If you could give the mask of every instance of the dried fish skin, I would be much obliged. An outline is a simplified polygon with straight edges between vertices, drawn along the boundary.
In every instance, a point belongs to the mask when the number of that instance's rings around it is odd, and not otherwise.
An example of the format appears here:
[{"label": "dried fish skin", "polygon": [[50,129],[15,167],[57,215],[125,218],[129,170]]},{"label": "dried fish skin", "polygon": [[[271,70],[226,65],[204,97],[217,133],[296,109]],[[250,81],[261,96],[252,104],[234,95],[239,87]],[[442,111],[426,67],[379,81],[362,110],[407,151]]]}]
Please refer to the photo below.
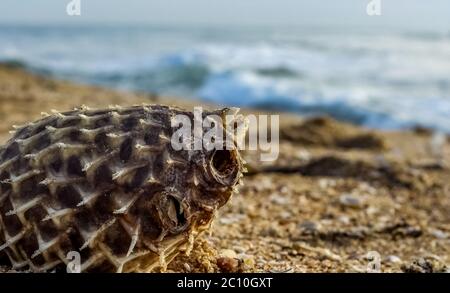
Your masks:
[{"label": "dried fish skin", "polygon": [[[69,261],[65,256],[71,251],[79,252],[81,257],[81,271],[132,272],[147,272],[162,268],[182,250],[189,251],[192,240],[209,227],[217,210],[227,202],[235,191],[243,172],[243,162],[237,149],[225,150],[174,150],[171,145],[171,138],[175,130],[171,125],[171,119],[177,115],[185,115],[193,120],[193,113],[181,109],[157,105],[146,105],[92,110],[84,107],[67,112],[58,112],[16,129],[15,135],[0,149],[0,263],[12,269],[28,269],[36,272],[56,270],[64,270]],[[230,109],[204,112],[204,115],[226,115]]]}]

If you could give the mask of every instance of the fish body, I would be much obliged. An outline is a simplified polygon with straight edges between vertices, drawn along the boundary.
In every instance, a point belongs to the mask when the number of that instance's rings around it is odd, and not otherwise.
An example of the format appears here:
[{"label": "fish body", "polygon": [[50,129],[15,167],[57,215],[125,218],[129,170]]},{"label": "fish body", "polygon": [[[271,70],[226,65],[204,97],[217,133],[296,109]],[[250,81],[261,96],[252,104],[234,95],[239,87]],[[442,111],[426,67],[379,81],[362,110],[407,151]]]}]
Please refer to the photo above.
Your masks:
[{"label": "fish body", "polygon": [[[93,110],[84,107],[67,112],[53,114],[16,129],[15,134],[0,150],[0,264],[14,270],[29,270],[34,272],[65,271],[68,266],[73,264],[70,255],[79,256],[79,272],[149,272],[163,268],[181,251],[189,251],[193,241],[199,234],[208,229],[217,210],[229,200],[242,176],[243,166],[238,150],[173,150],[170,139],[176,130],[171,124],[171,119],[176,115],[184,115],[194,120],[192,112],[165,106],[151,105]],[[228,113],[228,109],[203,113],[222,116]]]}]

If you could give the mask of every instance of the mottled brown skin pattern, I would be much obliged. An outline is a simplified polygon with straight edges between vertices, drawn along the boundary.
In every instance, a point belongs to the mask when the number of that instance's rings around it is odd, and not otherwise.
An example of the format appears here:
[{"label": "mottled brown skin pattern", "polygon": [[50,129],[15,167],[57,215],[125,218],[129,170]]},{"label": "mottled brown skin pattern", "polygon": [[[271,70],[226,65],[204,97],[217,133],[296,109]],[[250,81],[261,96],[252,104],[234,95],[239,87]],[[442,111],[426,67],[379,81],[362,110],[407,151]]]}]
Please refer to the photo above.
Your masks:
[{"label": "mottled brown skin pattern", "polygon": [[[240,179],[243,168],[241,159],[237,150],[195,151],[173,151],[170,140],[175,129],[171,127],[171,119],[177,114],[184,114],[193,119],[193,114],[179,109],[155,105],[124,108],[114,107],[103,110],[78,109],[63,113],[55,113],[35,122],[17,129],[15,134],[0,151],[0,265],[13,269],[39,271],[65,271],[69,261],[66,257],[68,252],[75,251],[81,254],[81,272],[146,272],[162,269],[179,251],[188,250],[194,238],[209,227],[216,211],[228,201]],[[225,109],[204,114],[224,115],[229,110]]]}]

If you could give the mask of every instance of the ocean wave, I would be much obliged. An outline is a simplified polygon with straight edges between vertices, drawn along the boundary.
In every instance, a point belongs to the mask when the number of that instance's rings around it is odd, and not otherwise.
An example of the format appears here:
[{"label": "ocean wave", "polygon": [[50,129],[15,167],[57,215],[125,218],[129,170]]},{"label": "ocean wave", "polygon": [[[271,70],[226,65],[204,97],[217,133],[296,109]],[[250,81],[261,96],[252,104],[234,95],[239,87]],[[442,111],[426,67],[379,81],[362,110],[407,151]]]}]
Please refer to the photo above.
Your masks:
[{"label": "ocean wave", "polygon": [[209,101],[228,105],[247,106],[309,114],[315,113],[326,114],[339,119],[378,128],[403,128],[419,125],[450,132],[450,38],[434,33],[409,33],[388,35],[303,33],[299,34],[233,33],[229,32],[222,34],[212,31],[201,33],[191,33],[187,30],[178,31],[126,30],[73,30],[70,43],[65,42],[64,34],[54,28],[47,32],[39,30],[39,34],[17,29],[4,31],[0,29],[0,61],[59,78],[125,89],[189,97],[197,97]]},{"label": "ocean wave", "polygon": [[419,101],[405,97],[392,97],[388,101],[383,97],[362,97],[358,91],[350,91],[346,95],[333,94],[318,90],[309,91],[300,86],[296,88],[272,80],[259,77],[254,74],[238,74],[225,73],[211,76],[199,92],[199,96],[203,99],[224,105],[232,105],[293,112],[310,115],[319,114],[325,114],[337,119],[375,128],[390,129],[403,129],[418,126],[423,126],[444,131],[450,133],[450,100],[444,100],[440,98],[432,97],[425,98]]}]

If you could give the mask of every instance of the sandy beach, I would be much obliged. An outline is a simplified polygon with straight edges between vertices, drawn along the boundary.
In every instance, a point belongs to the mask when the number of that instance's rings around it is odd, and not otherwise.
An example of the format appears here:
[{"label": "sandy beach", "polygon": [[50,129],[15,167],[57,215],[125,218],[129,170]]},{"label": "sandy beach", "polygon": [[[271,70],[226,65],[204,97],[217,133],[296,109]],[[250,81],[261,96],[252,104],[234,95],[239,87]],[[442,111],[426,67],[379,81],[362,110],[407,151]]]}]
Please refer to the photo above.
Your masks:
[{"label": "sandy beach", "polygon": [[[169,265],[169,271],[184,272],[367,272],[379,255],[381,272],[441,272],[450,271],[450,141],[448,137],[440,137],[425,129],[385,132],[367,129],[333,120],[325,117],[303,118],[289,114],[280,114],[280,156],[275,162],[260,164],[257,152],[244,153],[250,172],[244,177],[244,185],[227,206],[221,209],[210,235],[203,235],[196,243],[190,256],[180,255]],[[42,112],[51,113],[52,109],[63,111],[82,105],[99,108],[115,105],[129,105],[145,103],[171,104],[192,110],[195,105],[215,108],[195,101],[124,92],[54,80],[34,75],[16,67],[3,65],[0,69],[0,142],[6,142],[13,125],[19,125],[39,118]],[[243,109],[243,113],[258,113],[254,110]]]}]

